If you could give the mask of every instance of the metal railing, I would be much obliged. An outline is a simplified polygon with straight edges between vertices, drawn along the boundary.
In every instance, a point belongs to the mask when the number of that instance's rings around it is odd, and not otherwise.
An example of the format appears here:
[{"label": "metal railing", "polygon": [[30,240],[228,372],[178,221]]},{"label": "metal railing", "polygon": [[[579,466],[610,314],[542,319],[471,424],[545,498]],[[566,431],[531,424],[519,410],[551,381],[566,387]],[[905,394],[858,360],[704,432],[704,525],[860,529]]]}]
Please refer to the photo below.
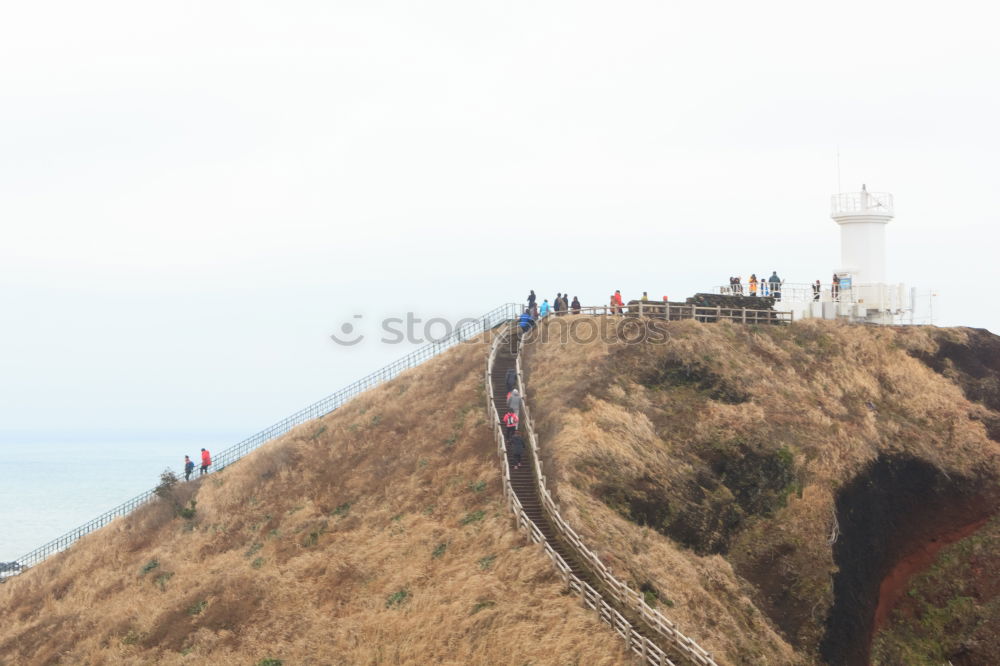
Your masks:
[{"label": "metal railing", "polygon": [[831,217],[836,217],[844,215],[866,214],[894,216],[894,201],[892,193],[882,192],[872,192],[862,189],[862,191],[836,194],[831,196]]},{"label": "metal railing", "polygon": [[[871,284],[847,282],[835,285],[829,281],[818,286],[813,283],[781,283],[779,303],[795,312],[795,307],[808,305],[812,303],[829,303],[856,304],[866,309],[898,312],[911,312],[918,304],[915,289],[907,289],[903,284]],[[739,285],[725,285],[713,287],[713,294],[751,296],[748,283]],[[759,284],[756,296],[776,296],[773,290],[763,291]]]},{"label": "metal railing", "polygon": [[702,306],[689,304],[649,301],[641,301],[620,306],[589,306],[557,312],[550,311],[546,317],[535,320],[536,324],[540,321],[550,317],[571,317],[577,315],[606,316],[616,315],[674,321],[691,320],[710,322],[725,320],[748,324],[763,323],[791,323],[794,314],[790,311],[744,308],[735,308],[723,306]]},{"label": "metal railing", "polygon": [[830,301],[854,302],[854,297],[851,286],[837,286],[835,289],[832,283],[821,284],[819,292],[820,298],[815,298],[817,293],[812,283],[789,283],[783,282],[775,289],[773,284],[763,280],[759,283],[756,291],[751,291],[750,283],[741,283],[734,285],[723,285],[712,288],[712,292],[725,295],[769,297],[775,297],[779,303],[806,303],[815,301],[832,302]]},{"label": "metal railing", "polygon": [[[593,610],[625,640],[628,648],[645,662],[657,666],[675,665],[658,645],[637,631],[630,621],[605,600],[601,593],[576,576],[562,557],[553,549],[539,529],[525,512],[512,487],[505,439],[492,394],[492,374],[497,352],[513,333],[497,335],[492,344],[486,370],[487,406],[501,463],[504,492],[508,506],[514,515],[517,526],[527,531],[532,541],[541,544],[545,552],[555,565],[563,581],[572,592],[579,595],[584,606]],[[683,655],[699,666],[717,666],[710,654],[678,630],[675,624],[647,604],[643,596],[616,578],[598,557],[584,545],[579,536],[562,517],[548,490],[539,454],[538,440],[534,430],[527,401],[523,399],[521,409],[523,416],[521,423],[528,437],[527,452],[530,458],[535,482],[544,512],[562,539],[601,582],[608,594],[620,604],[640,616],[645,624],[668,641]],[[516,360],[517,385],[523,398],[526,397],[520,352]]]},{"label": "metal railing", "polygon": [[[264,443],[286,433],[299,424],[326,415],[359,394],[386,381],[461,342],[469,340],[515,318],[522,309],[517,304],[507,303],[474,320],[466,320],[446,337],[426,345],[263,430],[224,450],[213,455],[213,472],[221,471]],[[65,549],[81,537],[102,527],[119,517],[127,514],[154,497],[156,489],[150,489],[30,552],[13,562],[6,563],[0,577],[16,574],[42,561],[49,556]]]}]

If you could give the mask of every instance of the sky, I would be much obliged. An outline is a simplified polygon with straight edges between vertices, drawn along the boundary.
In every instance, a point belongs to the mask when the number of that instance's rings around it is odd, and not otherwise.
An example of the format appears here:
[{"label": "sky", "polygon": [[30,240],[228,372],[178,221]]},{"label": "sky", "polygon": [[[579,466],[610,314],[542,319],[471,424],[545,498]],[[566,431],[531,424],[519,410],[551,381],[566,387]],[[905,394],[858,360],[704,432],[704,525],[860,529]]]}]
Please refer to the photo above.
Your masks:
[{"label": "sky", "polygon": [[[827,279],[839,261],[839,230],[829,217],[829,196],[861,187],[894,193],[897,217],[888,226],[888,279],[936,292],[936,324],[1000,328],[991,286],[997,284],[1000,85],[994,11],[983,3],[842,2],[838,3],[494,2],[56,2],[4,3],[0,32],[0,447],[51,441],[216,441],[227,446],[366,374],[413,347],[378,343],[379,319],[413,312],[419,318],[474,316],[535,291],[547,299],[567,290],[586,304],[604,304],[612,290],[677,300],[727,281],[728,276],[778,273],[791,283]],[[329,339],[347,321],[367,336],[348,348]]]}]

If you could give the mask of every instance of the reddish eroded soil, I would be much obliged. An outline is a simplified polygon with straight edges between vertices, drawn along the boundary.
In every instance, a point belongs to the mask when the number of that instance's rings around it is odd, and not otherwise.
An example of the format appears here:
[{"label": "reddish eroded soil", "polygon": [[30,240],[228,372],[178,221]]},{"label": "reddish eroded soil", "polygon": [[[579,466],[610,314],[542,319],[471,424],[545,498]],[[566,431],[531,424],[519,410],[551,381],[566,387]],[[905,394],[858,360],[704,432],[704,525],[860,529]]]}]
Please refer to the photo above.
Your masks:
[{"label": "reddish eroded soil", "polygon": [[931,566],[939,550],[973,533],[997,510],[998,500],[993,494],[984,492],[993,483],[987,478],[949,476],[928,461],[906,456],[885,456],[878,459],[838,492],[837,511],[841,534],[833,548],[838,570],[833,579],[835,601],[827,622],[827,632],[821,645],[822,660],[834,666],[861,666],[869,663],[875,628],[886,621],[893,606],[902,599],[912,575]]},{"label": "reddish eroded soil", "polygon": [[886,623],[892,611],[906,592],[911,578],[925,570],[932,565],[938,554],[943,548],[975,533],[988,521],[990,517],[985,517],[934,538],[921,544],[916,550],[899,560],[883,580],[879,589],[878,604],[876,608],[872,634],[877,633]]}]

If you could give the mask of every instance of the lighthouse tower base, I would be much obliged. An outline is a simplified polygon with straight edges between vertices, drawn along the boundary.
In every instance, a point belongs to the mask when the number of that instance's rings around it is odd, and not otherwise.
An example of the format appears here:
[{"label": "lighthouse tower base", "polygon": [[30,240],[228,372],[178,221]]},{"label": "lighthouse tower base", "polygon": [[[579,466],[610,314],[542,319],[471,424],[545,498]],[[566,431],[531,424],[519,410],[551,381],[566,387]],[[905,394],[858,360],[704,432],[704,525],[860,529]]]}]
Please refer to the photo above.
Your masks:
[{"label": "lighthouse tower base", "polygon": [[821,285],[818,293],[813,285],[804,284],[784,285],[782,289],[782,300],[775,304],[775,309],[793,311],[795,320],[813,318],[885,325],[933,324],[933,291],[920,291],[902,284],[855,285],[849,282],[845,286]]}]

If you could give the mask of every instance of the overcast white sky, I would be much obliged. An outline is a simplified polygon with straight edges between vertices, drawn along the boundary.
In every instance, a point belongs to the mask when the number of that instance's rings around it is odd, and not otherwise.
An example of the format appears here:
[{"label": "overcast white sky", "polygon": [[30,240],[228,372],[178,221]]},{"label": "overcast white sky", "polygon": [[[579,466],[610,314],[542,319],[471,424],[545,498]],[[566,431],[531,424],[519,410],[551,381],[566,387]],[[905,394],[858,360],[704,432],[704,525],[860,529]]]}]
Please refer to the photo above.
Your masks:
[{"label": "overcast white sky", "polygon": [[897,202],[889,233],[889,279],[937,289],[939,324],[1000,328],[993,287],[998,283],[998,156],[1000,152],[997,17],[987,3],[781,2],[735,3],[591,2],[47,2],[3,2],[0,20],[0,440],[189,438],[230,444],[406,352],[369,341],[350,349],[335,346],[327,336],[357,313],[373,335],[378,317],[412,310],[422,317],[478,314],[535,289],[550,300],[559,290],[602,305],[612,289],[680,299],[740,274],[777,272],[794,283],[827,278],[839,262],[839,230],[829,218],[829,196],[838,189],[837,147],[844,190],[891,191]]}]

